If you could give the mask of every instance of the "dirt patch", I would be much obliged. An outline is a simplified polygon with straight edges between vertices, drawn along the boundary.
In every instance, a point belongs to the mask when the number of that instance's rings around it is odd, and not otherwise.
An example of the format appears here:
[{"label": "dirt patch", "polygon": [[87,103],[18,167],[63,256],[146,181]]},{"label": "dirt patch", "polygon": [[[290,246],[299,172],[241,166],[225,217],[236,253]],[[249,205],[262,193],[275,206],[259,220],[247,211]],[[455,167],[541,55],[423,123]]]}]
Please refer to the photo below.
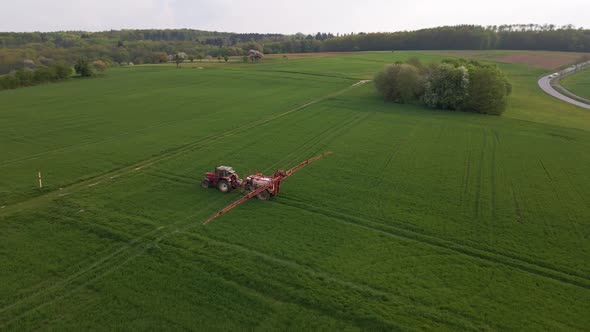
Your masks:
[{"label": "dirt patch", "polygon": [[438,52],[438,54],[446,56],[461,57],[506,63],[511,63],[524,64],[533,67],[547,69],[554,69],[569,65],[574,63],[586,53],[562,52],[540,51],[513,51],[491,50],[489,51],[452,51]]},{"label": "dirt patch", "polygon": [[266,57],[270,57],[270,58],[287,56],[289,58],[294,58],[292,59],[299,58],[318,57],[325,56],[329,56],[348,55],[357,54],[360,52],[318,52],[316,53],[298,53],[276,54],[269,54],[264,56]]},{"label": "dirt patch", "polygon": [[552,56],[547,54],[515,54],[503,56],[494,59],[499,62],[510,63],[519,63],[528,65],[534,67],[548,69],[552,69],[561,67],[569,64],[576,61],[575,60],[580,56],[576,54],[568,54],[564,55],[560,53],[558,53]]}]

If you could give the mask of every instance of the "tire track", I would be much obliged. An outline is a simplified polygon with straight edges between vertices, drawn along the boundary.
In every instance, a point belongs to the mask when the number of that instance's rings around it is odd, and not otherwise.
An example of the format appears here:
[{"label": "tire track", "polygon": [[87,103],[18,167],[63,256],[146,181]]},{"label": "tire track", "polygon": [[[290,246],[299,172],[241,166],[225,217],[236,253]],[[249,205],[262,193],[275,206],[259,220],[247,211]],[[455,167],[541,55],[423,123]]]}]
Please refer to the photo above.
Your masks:
[{"label": "tire track", "polygon": [[[344,121],[337,126],[333,126],[328,130],[323,131],[322,133],[307,141],[298,147],[296,151],[289,153],[286,158],[282,158],[280,162],[284,161],[287,164],[292,164],[299,161],[304,156],[314,155],[322,151],[344,131],[352,128],[363,121],[372,114],[369,113],[360,113]],[[270,172],[279,162],[277,162],[272,166],[267,168],[266,171]],[[311,145],[307,144],[311,143]]]},{"label": "tire track", "polygon": [[175,148],[165,151],[155,156],[125,167],[105,172],[101,174],[88,178],[82,180],[73,184],[62,187],[62,190],[55,190],[26,200],[11,204],[0,210],[0,217],[4,217],[25,209],[43,204],[53,200],[59,196],[59,191],[70,193],[79,191],[85,189],[89,184],[113,179],[120,176],[131,174],[151,165],[165,161],[176,157],[188,151],[196,149],[224,139],[232,135],[257,127],[299,111],[313,105],[340,95],[360,85],[367,83],[369,81],[360,81],[348,87],[306,103],[284,112],[231,129],[220,134],[215,134],[200,140]]},{"label": "tire track", "polygon": [[[463,312],[458,311],[450,308],[443,309],[433,307],[431,303],[414,296],[405,295],[394,289],[384,288],[349,280],[345,280],[340,277],[324,271],[319,271],[314,267],[302,264],[290,259],[265,253],[244,245],[232,243],[216,238],[193,232],[194,233],[182,233],[184,235],[204,243],[211,244],[243,254],[247,256],[253,256],[262,260],[304,273],[310,277],[335,284],[350,291],[360,293],[366,296],[383,299],[387,299],[387,303],[392,303],[398,306],[407,306],[412,307],[417,304],[426,309],[423,313],[429,318],[439,323],[447,325],[452,325],[463,330],[473,322],[477,322],[481,324],[485,324],[481,319]],[[459,325],[457,323],[441,320],[441,318],[430,312],[450,313],[457,319],[461,320],[463,324]],[[222,271],[228,268],[219,264],[219,260],[214,259],[205,255],[200,255],[201,258],[205,260],[207,266],[214,265]],[[187,248],[183,248],[191,252],[195,252]],[[406,299],[404,301],[398,300],[400,298]],[[256,289],[257,293],[261,291]]]},{"label": "tire track", "polygon": [[[480,152],[479,160],[479,164],[476,171],[476,183],[475,181],[476,190],[473,214],[475,218],[474,222],[475,221],[480,221],[481,213],[481,196],[483,177],[483,172],[485,156],[485,152],[487,140],[487,133],[485,128],[483,131],[483,141]],[[477,227],[474,232],[477,234]]]},{"label": "tire track", "polygon": [[329,136],[331,132],[333,132],[345,126],[352,121],[354,121],[354,116],[352,119],[346,118],[330,126],[323,130],[319,133],[311,137],[294,149],[289,153],[266,168],[265,169],[266,172],[270,172],[274,170],[277,165],[286,164],[291,162],[302,155],[306,154],[306,151],[309,150],[308,144],[311,144],[312,146],[323,140],[322,136]]},{"label": "tire track", "polygon": [[[128,250],[139,250],[142,254],[146,249],[141,249],[139,240],[155,233],[164,228],[170,228],[175,225],[169,225],[160,227],[145,234],[131,241],[129,245],[121,248],[97,261],[83,270],[81,270],[62,281],[60,285],[54,285],[46,288],[41,292],[31,295],[26,298],[0,309],[0,314],[19,305],[24,301],[37,297],[42,296],[57,288],[63,289],[77,278],[90,273],[99,273],[103,269],[107,269],[96,277],[80,285],[80,287],[100,278],[128,262],[128,260],[124,260],[123,262],[118,264],[116,260],[121,257],[124,258],[123,253]],[[326,146],[329,142],[325,144],[325,138],[318,140],[319,137],[323,135],[331,141],[337,137],[340,132],[358,123],[368,116],[370,113],[363,113],[350,119],[348,119],[323,131],[322,132],[306,142],[315,142],[308,148],[305,143],[300,147],[307,150],[323,142]],[[154,240],[141,241],[144,243],[149,242],[157,243],[164,238],[177,232],[177,230]],[[220,198],[206,207],[200,210],[201,211],[211,206],[222,199]],[[109,262],[115,260],[114,267],[108,269],[110,265]],[[193,223],[189,223],[187,227],[192,227]],[[189,218],[197,216],[193,214]],[[63,297],[59,296],[56,300]]]},{"label": "tire track", "polygon": [[432,235],[427,234],[407,227],[402,227],[398,224],[394,225],[389,224],[385,224],[386,220],[377,220],[383,222],[369,221],[376,218],[366,216],[358,216],[358,211],[351,215],[347,215],[335,210],[323,207],[315,207],[301,201],[297,201],[290,198],[282,197],[277,203],[304,210],[310,212],[322,215],[326,217],[358,226],[363,228],[397,237],[406,239],[451,251],[467,256],[520,270],[521,271],[579,287],[587,289],[590,289],[590,278],[580,273],[561,268],[557,268],[541,262],[536,262],[516,255],[512,255],[493,250],[483,247],[478,247],[468,244],[445,239]]},{"label": "tire track", "polygon": [[[223,200],[223,197],[219,197],[196,212],[172,224],[158,227],[139,236],[131,240],[125,245],[62,280],[55,283],[49,287],[45,287],[40,291],[22,298],[15,302],[0,309],[0,314],[4,315],[5,313],[16,310],[39,298],[41,302],[17,314],[13,313],[11,319],[3,323],[0,319],[0,327],[8,325],[12,322],[23,317],[27,314],[54,302],[66,296],[72,292],[115,271],[136,257],[144,253],[155,246],[164,239],[181,231],[200,224],[200,223],[191,222],[183,224],[186,220],[192,220],[202,214],[208,213],[208,209],[213,206],[218,202]],[[157,235],[161,230],[175,228],[175,229],[151,239],[149,237],[153,235]],[[74,287],[68,288],[73,283]]]}]

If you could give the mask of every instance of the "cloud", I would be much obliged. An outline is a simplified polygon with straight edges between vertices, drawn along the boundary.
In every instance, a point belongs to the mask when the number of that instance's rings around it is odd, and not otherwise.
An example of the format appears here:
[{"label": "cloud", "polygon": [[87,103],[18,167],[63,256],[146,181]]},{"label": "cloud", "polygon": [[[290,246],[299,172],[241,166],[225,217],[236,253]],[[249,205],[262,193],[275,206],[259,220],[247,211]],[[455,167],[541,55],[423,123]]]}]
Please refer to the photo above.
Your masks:
[{"label": "cloud", "polygon": [[572,24],[579,26],[587,23],[587,15],[590,11],[590,0],[573,0],[556,2],[552,0],[507,0],[485,1],[449,0],[445,1],[427,0],[366,0],[362,1],[340,0],[269,0],[247,1],[223,0],[107,0],[96,1],[84,0],[20,0],[3,3],[3,18],[0,22],[0,31],[106,30],[128,28],[190,28],[208,30],[247,32],[313,33],[319,31],[327,32],[394,31],[443,25],[470,24],[492,25],[515,23],[552,23],[557,25]]}]

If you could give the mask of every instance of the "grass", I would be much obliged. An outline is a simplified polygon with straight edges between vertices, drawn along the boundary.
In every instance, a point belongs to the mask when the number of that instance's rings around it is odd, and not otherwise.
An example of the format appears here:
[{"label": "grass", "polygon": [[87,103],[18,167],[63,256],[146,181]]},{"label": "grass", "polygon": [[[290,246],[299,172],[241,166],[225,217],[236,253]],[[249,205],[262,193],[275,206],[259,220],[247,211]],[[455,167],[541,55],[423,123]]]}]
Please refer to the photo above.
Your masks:
[{"label": "grass", "polygon": [[586,99],[590,99],[590,70],[588,67],[583,70],[577,73],[568,76],[560,80],[560,84],[567,89],[573,93],[578,96]]},{"label": "grass", "polygon": [[[395,52],[280,60],[257,64],[209,64],[203,68],[141,67],[112,69],[105,78],[0,92],[2,128],[2,151],[8,151],[1,167],[4,209],[0,209],[0,323],[2,329],[212,329],[377,330],[408,329],[478,330],[487,329],[585,329],[590,323],[590,268],[589,262],[590,210],[590,119],[587,111],[565,105],[536,90],[536,79],[544,72],[521,65],[502,64],[515,88],[507,112],[501,117],[434,111],[421,107],[384,103],[369,83],[334,94],[367,77],[386,63],[416,55],[430,62],[440,58],[431,52]],[[242,174],[258,169],[265,172],[288,167],[326,150],[333,154],[301,170],[283,184],[281,195],[268,202],[250,201],[204,227],[201,222],[238,196],[197,187],[203,173],[218,164],[229,164]],[[34,188],[37,165],[43,165],[47,188],[41,192]]]}]

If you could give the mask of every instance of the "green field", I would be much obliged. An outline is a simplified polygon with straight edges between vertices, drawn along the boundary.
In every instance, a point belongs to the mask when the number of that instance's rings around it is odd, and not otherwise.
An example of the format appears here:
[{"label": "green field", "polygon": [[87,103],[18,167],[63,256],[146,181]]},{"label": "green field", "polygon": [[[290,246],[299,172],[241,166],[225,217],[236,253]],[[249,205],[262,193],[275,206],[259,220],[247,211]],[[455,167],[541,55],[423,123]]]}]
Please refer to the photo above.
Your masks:
[{"label": "green field", "polygon": [[576,95],[586,99],[590,99],[590,68],[587,68],[579,72],[572,75],[566,77],[560,80],[560,84],[567,89]]},{"label": "green field", "polygon": [[[548,71],[515,64],[501,64],[514,87],[507,111],[501,117],[442,111],[383,102],[370,83],[352,86],[360,80],[369,78],[386,64],[418,55],[424,62],[441,60],[434,52],[395,52],[290,59],[270,58],[259,64],[222,63],[186,64],[181,70],[166,65],[110,69],[104,77],[0,92],[0,175],[0,329],[5,330],[162,330],[198,329],[203,330],[393,330],[397,329],[462,330],[586,330],[590,323],[590,113],[545,95],[535,84]],[[226,195],[198,187],[203,174],[219,164],[232,165],[241,175],[258,170],[270,173],[278,168],[287,168],[327,150],[334,153],[299,171],[281,186],[281,195],[268,202],[252,200],[205,226],[200,223],[239,196],[238,191]],[[43,171],[44,189],[37,189],[37,170]]]}]

